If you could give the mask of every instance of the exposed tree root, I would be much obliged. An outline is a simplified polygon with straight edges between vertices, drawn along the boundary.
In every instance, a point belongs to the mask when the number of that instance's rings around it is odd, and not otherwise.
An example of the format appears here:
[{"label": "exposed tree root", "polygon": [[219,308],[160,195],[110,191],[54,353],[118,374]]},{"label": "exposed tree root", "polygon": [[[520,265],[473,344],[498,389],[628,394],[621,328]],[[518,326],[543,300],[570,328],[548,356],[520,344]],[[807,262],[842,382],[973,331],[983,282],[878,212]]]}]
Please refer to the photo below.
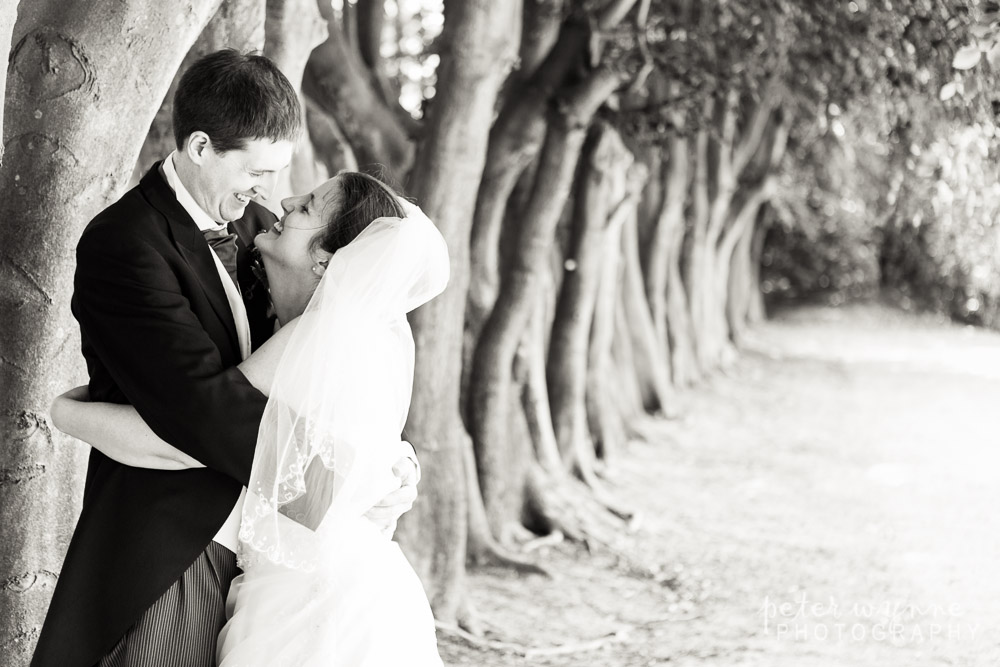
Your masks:
[{"label": "exposed tree root", "polygon": [[538,537],[526,542],[522,546],[522,551],[525,553],[559,544],[563,542],[565,538],[564,534],[560,530],[555,530],[546,535]]},{"label": "exposed tree root", "polygon": [[529,510],[539,522],[550,531],[560,531],[568,538],[583,544],[590,550],[596,547],[610,549],[622,540],[623,523],[595,499],[590,489],[578,481],[565,474],[545,472],[540,466],[533,466],[529,472],[526,502]]},{"label": "exposed tree root", "polygon": [[553,575],[551,571],[536,563],[530,561],[517,554],[511,553],[504,548],[495,544],[488,548],[480,549],[477,553],[469,555],[468,562],[470,566],[481,567],[487,566],[505,568],[524,574],[539,574],[551,578]]},{"label": "exposed tree root", "polygon": [[628,507],[611,492],[601,480],[592,465],[579,466],[577,471],[581,480],[591,491],[595,500],[609,511],[623,520],[628,521],[635,515],[635,511]]},{"label": "exposed tree root", "polygon": [[665,441],[673,441],[680,424],[676,422],[659,418],[646,417],[629,421],[629,426],[633,434],[633,439],[653,444]]},{"label": "exposed tree root", "polygon": [[[468,447],[464,458],[465,462],[466,482],[469,489],[469,530],[466,556],[468,565],[506,567],[522,573],[533,573],[551,576],[550,572],[543,567],[513,553],[497,542],[490,531],[476,473],[471,447]],[[506,543],[512,530],[504,530],[508,534],[501,537]]]},{"label": "exposed tree root", "polygon": [[456,637],[477,648],[518,655],[528,659],[597,650],[608,644],[627,640],[634,627],[621,628],[595,639],[544,647],[530,647],[515,643],[489,639],[469,632],[456,625],[437,622],[436,627],[439,633]]},{"label": "exposed tree root", "polygon": [[470,632],[458,625],[436,621],[435,623],[438,633],[459,638],[473,647],[506,653],[510,653],[522,655],[528,650],[528,647],[514,643],[487,639],[479,634]]},{"label": "exposed tree root", "polygon": [[457,628],[474,636],[481,637],[485,635],[485,629],[479,614],[472,603],[467,592],[465,592],[462,597],[460,604],[452,623],[445,619],[436,619],[436,625],[442,625]]},{"label": "exposed tree root", "polygon": [[537,535],[519,522],[513,522],[507,527],[506,534],[509,541],[503,543],[513,548],[513,544],[517,546],[516,551],[524,552],[524,545],[527,543],[537,539]]},{"label": "exposed tree root", "polygon": [[557,646],[530,649],[526,651],[524,657],[528,659],[597,650],[608,644],[627,640],[633,628],[625,627],[592,640],[570,643]]}]

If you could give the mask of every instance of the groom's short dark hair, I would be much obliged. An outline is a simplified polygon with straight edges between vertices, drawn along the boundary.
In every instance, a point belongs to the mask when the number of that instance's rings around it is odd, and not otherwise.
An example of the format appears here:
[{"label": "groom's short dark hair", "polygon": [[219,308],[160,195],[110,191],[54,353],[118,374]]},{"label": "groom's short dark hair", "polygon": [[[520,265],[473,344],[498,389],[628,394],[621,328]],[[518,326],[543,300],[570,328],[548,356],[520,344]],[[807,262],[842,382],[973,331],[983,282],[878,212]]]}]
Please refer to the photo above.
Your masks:
[{"label": "groom's short dark hair", "polygon": [[295,141],[301,131],[302,117],[300,103],[292,85],[271,60],[261,55],[240,53],[232,48],[209,53],[192,64],[182,76],[175,93],[173,109],[173,129],[178,149],[182,148],[185,140],[195,131],[205,132],[210,138],[214,149],[219,152],[242,149],[248,140],[261,139]]}]

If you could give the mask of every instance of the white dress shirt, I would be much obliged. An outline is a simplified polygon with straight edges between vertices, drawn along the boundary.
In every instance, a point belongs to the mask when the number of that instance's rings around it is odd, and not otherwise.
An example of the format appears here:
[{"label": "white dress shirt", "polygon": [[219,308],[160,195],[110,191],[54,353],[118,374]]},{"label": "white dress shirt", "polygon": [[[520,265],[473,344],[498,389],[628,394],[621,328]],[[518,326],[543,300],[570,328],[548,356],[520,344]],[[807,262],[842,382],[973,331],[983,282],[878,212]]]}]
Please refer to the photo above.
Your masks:
[{"label": "white dress shirt", "polygon": [[[213,249],[211,252],[236,324],[238,340],[242,359],[246,359],[250,354],[251,346],[249,322],[241,295],[225,267]],[[174,192],[179,203],[190,216],[201,231],[225,229],[226,223],[215,222],[196,202],[178,177],[174,163],[174,152],[163,161],[163,173],[168,184]],[[232,551],[236,552],[242,510],[246,489],[244,488],[237,502],[226,521],[213,540]]]}]

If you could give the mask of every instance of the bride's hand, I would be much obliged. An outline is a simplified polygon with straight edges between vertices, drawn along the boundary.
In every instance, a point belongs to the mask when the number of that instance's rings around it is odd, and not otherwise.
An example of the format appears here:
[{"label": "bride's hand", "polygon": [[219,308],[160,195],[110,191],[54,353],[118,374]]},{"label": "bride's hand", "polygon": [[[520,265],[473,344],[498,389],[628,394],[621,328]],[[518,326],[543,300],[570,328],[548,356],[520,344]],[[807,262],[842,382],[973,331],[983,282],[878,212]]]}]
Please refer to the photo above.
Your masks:
[{"label": "bride's hand", "polygon": [[[395,530],[399,517],[411,509],[417,497],[417,485],[420,475],[419,468],[414,454],[404,456],[397,460],[392,469],[393,473],[400,481],[400,487],[389,493],[364,515],[377,526],[383,534],[391,537]],[[406,442],[411,453],[412,449]]]}]

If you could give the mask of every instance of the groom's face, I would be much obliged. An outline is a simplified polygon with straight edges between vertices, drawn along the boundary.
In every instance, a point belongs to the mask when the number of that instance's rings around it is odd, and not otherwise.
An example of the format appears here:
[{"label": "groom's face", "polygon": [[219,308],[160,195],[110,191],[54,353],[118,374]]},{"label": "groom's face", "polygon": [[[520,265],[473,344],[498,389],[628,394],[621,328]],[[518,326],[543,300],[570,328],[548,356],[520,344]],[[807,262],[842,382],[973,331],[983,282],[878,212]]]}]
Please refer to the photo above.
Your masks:
[{"label": "groom's face", "polygon": [[275,142],[268,139],[252,139],[247,141],[242,149],[235,149],[222,153],[215,151],[210,139],[202,133],[196,133],[191,136],[188,154],[198,167],[196,183],[192,184],[191,194],[202,209],[218,222],[228,222],[241,218],[249,201],[256,198],[267,199],[273,194],[279,172],[289,165],[295,144],[286,140]]}]

